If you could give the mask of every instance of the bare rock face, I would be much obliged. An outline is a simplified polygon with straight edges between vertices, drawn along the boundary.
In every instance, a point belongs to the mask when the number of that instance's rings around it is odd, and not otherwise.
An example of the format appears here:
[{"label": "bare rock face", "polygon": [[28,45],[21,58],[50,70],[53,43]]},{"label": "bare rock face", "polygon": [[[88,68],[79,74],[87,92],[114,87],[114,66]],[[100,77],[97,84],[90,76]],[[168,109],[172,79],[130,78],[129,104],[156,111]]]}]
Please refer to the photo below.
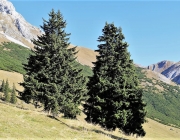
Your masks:
[{"label": "bare rock face", "polygon": [[148,66],[147,69],[160,73],[162,72],[174,64],[174,62],[165,60],[163,61],[156,63],[158,64],[153,64]]},{"label": "bare rock face", "polygon": [[180,84],[180,62],[178,62],[174,64],[162,72],[163,75],[170,79],[178,84]]},{"label": "bare rock face", "polygon": [[156,64],[151,65],[146,68],[150,70],[151,70],[163,75],[167,78],[176,83],[176,84],[180,84],[180,62],[175,63],[171,61],[165,61],[167,60],[163,61],[162,61]]},{"label": "bare rock face", "polygon": [[33,47],[32,46],[31,40],[34,38],[36,39],[38,34],[39,35],[42,34],[39,28],[33,26],[26,21],[22,16],[22,15],[17,12],[16,12],[15,8],[12,3],[6,0],[0,0],[0,32],[2,35],[3,33],[5,37],[8,36],[12,37],[12,38],[17,40],[23,43],[27,46]]}]

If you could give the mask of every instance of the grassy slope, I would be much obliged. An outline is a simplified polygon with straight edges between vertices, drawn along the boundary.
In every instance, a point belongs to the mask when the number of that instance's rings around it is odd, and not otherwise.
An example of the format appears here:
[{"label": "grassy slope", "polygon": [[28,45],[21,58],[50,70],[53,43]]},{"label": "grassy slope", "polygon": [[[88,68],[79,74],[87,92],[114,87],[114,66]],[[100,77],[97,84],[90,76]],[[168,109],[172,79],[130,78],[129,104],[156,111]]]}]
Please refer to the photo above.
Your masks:
[{"label": "grassy slope", "polygon": [[[10,83],[10,84],[14,83],[16,84],[17,88],[21,88],[20,90],[22,90],[22,88],[17,86],[19,86],[18,84],[22,79],[22,75],[20,75],[18,74],[13,72],[13,73],[10,72],[0,71],[0,80],[3,79],[9,79]],[[152,133],[150,133],[150,136],[149,133],[146,135],[149,137],[153,137],[153,136],[157,137],[161,132],[160,132],[156,130],[156,132],[154,132],[150,132],[152,131],[154,130],[154,128],[158,129],[157,128],[161,130],[164,125],[163,124],[161,128],[158,124],[156,127],[156,121],[154,125],[152,122],[154,121],[150,120],[150,122],[146,124],[145,123],[145,127],[147,131]],[[92,73],[90,69],[88,68],[90,67],[84,66],[80,66],[85,70],[85,74],[87,75],[91,75]],[[160,114],[156,110],[155,112],[151,111],[155,108],[150,107],[152,108],[149,108],[150,111],[148,112],[152,113],[150,114],[155,113],[153,114],[157,116],[152,116],[154,117],[147,115],[150,117],[154,118],[158,118],[157,115]],[[169,137],[173,138],[172,137],[176,138],[176,136],[173,136],[171,137],[172,134],[167,133],[168,131],[169,133],[169,128],[167,127],[168,128],[165,132],[164,130],[162,132],[164,137],[165,133],[167,134],[167,138],[169,135]],[[5,47],[8,48],[2,51],[8,52],[8,49],[10,49],[11,53],[8,54],[13,54],[12,53],[13,49],[11,48]],[[24,104],[23,106],[27,108],[29,108],[33,109],[32,105],[30,108],[28,105]],[[18,49],[20,48],[19,52],[20,51],[24,50],[18,45]],[[148,80],[150,79],[144,78],[151,83],[152,80]],[[147,95],[151,95],[153,93],[147,92]],[[20,55],[20,57],[22,53],[17,52],[17,55]],[[83,126],[85,122],[81,122],[79,123],[83,123]],[[12,57],[13,56],[9,55],[8,57]],[[25,59],[24,57],[26,56],[24,56],[21,58]],[[19,105],[21,106],[21,104],[19,101]],[[21,67],[23,66],[17,65],[20,67]],[[141,76],[143,77],[142,75],[138,75],[141,77]],[[149,98],[146,98],[146,100],[148,99],[149,101]],[[9,114],[4,114],[5,116]],[[7,64],[9,63],[5,63],[3,64]],[[7,59],[6,59],[4,60],[9,60]],[[90,128],[90,126],[87,127]],[[67,121],[69,122],[68,119]],[[2,56],[1,58],[3,58]],[[15,56],[14,58],[16,58]],[[17,79],[17,83],[16,81]],[[154,98],[156,98],[155,96]],[[11,116],[10,114],[9,116]],[[61,119],[63,119],[62,117]],[[94,127],[93,125],[92,127]],[[95,126],[94,130],[95,128],[96,128]],[[152,127],[153,129],[151,129]],[[94,132],[96,131],[92,131]],[[118,133],[117,135],[119,135]],[[43,124],[42,125],[43,127]],[[115,133],[116,135],[116,132]],[[162,136],[161,137],[162,139]]]},{"label": "grassy slope", "polygon": [[[155,78],[151,79],[147,77],[148,71],[146,71],[140,68],[137,68],[138,73],[141,84],[143,84],[144,89],[143,92],[143,97],[147,105],[146,110],[147,108],[147,116],[151,118],[159,121],[162,123],[170,125],[175,125],[178,127],[180,127],[180,107],[179,109],[180,103],[180,87],[174,84],[170,85],[171,84],[167,84]],[[143,70],[146,73],[142,73]]]},{"label": "grassy slope", "polygon": [[[10,71],[14,71],[23,74],[25,74],[25,70],[23,69],[23,65],[21,64],[25,64],[27,63],[27,59],[32,52],[28,49],[26,48],[11,42],[12,43],[8,42],[9,43],[3,43],[0,47],[0,69],[3,70]],[[81,72],[86,76],[92,75],[92,72],[88,65],[82,65],[78,63],[77,62],[77,67],[78,67],[84,70]],[[80,55],[79,57],[81,58],[82,56]],[[79,54],[81,54],[80,52]]]},{"label": "grassy slope", "polygon": [[22,63],[27,63],[27,58],[31,52],[30,51],[30,50],[26,48],[21,46],[14,43],[9,43],[10,42],[6,43],[3,43],[0,47],[0,69],[8,71],[15,71],[21,73],[25,73],[25,70],[23,68]]},{"label": "grassy slope", "polygon": [[[45,113],[41,112],[26,110],[22,110],[12,106],[0,103],[0,140],[5,138],[10,139],[37,139],[49,139],[72,140],[105,140],[122,139],[120,138],[132,140],[137,139],[131,136],[126,136],[116,130],[115,132],[111,132],[105,131],[98,126],[95,126],[91,124],[87,124],[84,120],[84,115],[78,116],[78,120],[73,120],[65,119],[59,116],[55,119],[48,117]],[[180,136],[180,130],[169,126],[166,126],[150,119],[148,119],[149,122],[143,125],[147,134],[144,138],[138,138],[139,139],[147,140],[151,139],[156,140],[169,139],[173,140],[174,139],[178,139]]]},{"label": "grassy slope", "polygon": [[[23,81],[23,75],[19,73],[15,72],[10,72],[2,70],[0,70],[0,81],[2,81],[4,78],[5,82],[7,78],[8,79],[10,87],[12,88],[13,84],[14,83],[15,83],[15,87],[19,90],[22,91],[23,90],[22,86],[19,85],[19,83]],[[0,83],[1,85],[1,82]]]}]

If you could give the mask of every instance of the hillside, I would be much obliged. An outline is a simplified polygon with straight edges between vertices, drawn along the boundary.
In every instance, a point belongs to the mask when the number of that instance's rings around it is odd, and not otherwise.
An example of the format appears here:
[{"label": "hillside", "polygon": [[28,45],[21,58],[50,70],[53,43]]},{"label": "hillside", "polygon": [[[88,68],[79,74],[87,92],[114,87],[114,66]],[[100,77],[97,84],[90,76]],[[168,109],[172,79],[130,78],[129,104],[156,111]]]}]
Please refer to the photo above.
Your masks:
[{"label": "hillside", "polygon": [[[72,120],[66,119],[60,116],[55,119],[47,116],[46,113],[29,110],[25,110],[19,109],[10,105],[0,103],[0,139],[27,139],[50,139],[73,140],[112,140],[116,139],[127,140],[135,140],[135,137],[123,135],[122,133],[117,130],[114,132],[109,132],[104,130],[98,126],[86,123],[84,120],[84,115],[78,116],[78,120]],[[143,139],[144,140],[151,140],[149,139],[158,140],[167,139],[175,140],[180,137],[180,129],[179,129],[164,125],[150,119],[148,119],[148,123],[144,124],[144,127],[147,134],[144,138],[138,138],[139,140]]]},{"label": "hillside", "polygon": [[[178,86],[164,76],[156,72],[138,67],[137,68],[137,73],[142,86],[144,89],[143,97],[147,105],[147,117],[158,121],[164,124],[179,126],[180,122],[179,116],[180,116],[179,112],[180,112],[178,106],[180,106],[179,99],[180,101],[180,90]],[[149,122],[143,126],[147,129],[147,138],[153,137],[153,139],[158,139],[159,135],[156,130],[150,128],[158,128],[163,131],[161,136],[160,139],[163,137],[170,137],[177,138],[176,131],[179,132],[179,130],[171,127],[160,124],[148,118]],[[29,54],[29,50],[21,46],[17,45],[13,43],[5,43],[5,46],[0,46],[3,48],[0,54],[4,54],[4,56],[11,56],[14,62],[18,58],[20,63],[25,60],[24,53],[23,51],[26,50]],[[96,54],[91,50],[85,48],[81,48],[78,53],[76,57],[82,59],[81,63],[84,62],[84,65],[78,65],[86,71],[84,74],[88,76],[92,75],[92,71],[86,64],[88,65],[91,58],[95,58]],[[23,80],[23,76],[21,74],[14,72],[9,72],[0,70],[0,80],[4,79],[8,79],[11,87],[14,82],[18,90],[23,90],[23,88],[19,86],[18,82],[19,83]],[[26,104],[22,101],[18,100],[17,106],[20,107],[32,110],[34,110],[34,106]],[[96,128],[95,126],[85,124],[83,116],[79,116],[82,121],[80,122],[87,125],[88,129],[92,127],[92,130],[101,128]],[[127,136],[120,134],[116,131],[111,133],[116,136],[125,138]],[[18,48],[20,52],[19,51],[18,56],[16,59],[16,51],[12,51],[14,46]],[[79,136],[82,130],[79,132],[72,132],[71,136],[77,135],[81,140],[81,136]],[[93,131],[92,134],[93,138],[99,139],[95,137],[101,137],[97,133]],[[92,54],[87,57],[78,54],[83,54],[83,51],[86,51],[87,54]],[[72,121],[62,118],[66,123],[70,123]],[[48,132],[44,132],[47,133],[47,138],[52,136]],[[88,61],[83,61],[83,57],[88,58]],[[108,140],[111,139],[103,134],[103,140],[106,136]],[[4,63],[4,66],[9,66],[9,63]],[[91,139],[91,137],[85,135],[85,137]],[[132,137],[128,137],[128,139],[136,139]],[[22,69],[22,65],[17,66]],[[40,115],[45,115],[41,111]],[[37,134],[37,137],[42,136],[39,134]],[[6,45],[7,45],[13,48],[8,48]],[[42,126],[46,124],[44,124],[38,124]],[[17,128],[21,131],[22,128]],[[9,71],[13,71],[10,69],[9,67]],[[32,117],[31,120],[35,120]],[[108,133],[107,131],[102,133]],[[76,120],[74,123],[77,124]],[[13,137],[14,134],[12,134],[12,138]],[[66,135],[70,135],[69,133]],[[18,122],[19,121],[17,117]],[[27,122],[30,123],[32,122]],[[47,124],[50,125],[52,124]],[[29,131],[31,130],[26,130]]]},{"label": "hillside", "polygon": [[78,53],[77,54],[77,59],[80,64],[85,65],[92,67],[93,67],[92,61],[93,62],[97,61],[96,60],[96,55],[98,55],[98,53],[90,49],[83,47],[79,47],[78,45],[77,49]]},{"label": "hillside", "polygon": [[7,42],[9,43],[4,43],[1,45],[0,46],[0,69],[8,71],[16,71],[16,72],[24,74],[25,72],[24,68],[23,70],[23,65],[21,65],[27,63],[27,59],[29,55],[30,53],[31,55],[31,51],[28,49],[19,45],[16,45],[18,44]]},{"label": "hillside", "polygon": [[[164,76],[156,72],[138,67],[137,68],[137,73],[142,86],[144,90],[143,98],[147,104],[148,117],[155,119],[161,120],[162,122],[163,123],[168,124],[172,124],[177,126],[180,127],[180,117],[179,119],[180,113],[179,115],[180,110],[178,107],[180,104],[179,99],[180,101],[180,90],[178,86],[170,80]],[[15,71],[24,74],[22,63],[27,63],[27,58],[31,52],[30,51],[30,50],[21,46],[17,45],[13,43],[5,43],[4,45],[0,47],[1,51],[0,56],[0,69],[8,71]],[[92,71],[88,65],[92,66],[91,59],[95,61],[96,55],[96,53],[92,50],[81,47],[76,48],[80,50],[79,51],[77,55],[77,59],[81,64],[76,63],[78,64],[76,66],[83,69],[83,72],[84,76],[90,76],[92,75]],[[11,76],[11,74],[7,74],[6,76],[4,71],[0,71],[0,80],[4,80],[9,79],[11,86],[14,82],[15,83],[17,88],[19,86],[19,81],[15,81],[17,77],[16,78],[16,73],[13,73],[15,77]],[[21,79],[19,80],[22,80],[22,76]]]},{"label": "hillside", "polygon": [[7,41],[11,41],[16,42],[16,43],[26,47],[33,47],[33,45],[30,39],[37,38],[37,35],[43,34],[42,33],[39,28],[36,27],[27,22],[22,16],[22,15],[18,13],[12,3],[6,0],[0,0],[0,42]]},{"label": "hillside", "polygon": [[[26,64],[28,60],[27,59],[32,52],[28,49],[12,42],[7,42],[0,45],[0,69],[3,70],[10,71],[14,71],[23,74],[25,74],[25,70],[23,68],[23,64]],[[91,57],[86,56],[84,60],[83,57],[83,55],[85,51],[89,49],[85,49],[80,49],[84,51],[80,51],[79,50],[77,61],[81,62],[81,64],[77,63],[76,62],[76,67],[83,69],[82,74],[83,72],[84,76],[88,76],[92,75],[92,71],[89,66],[93,65],[90,63],[90,59],[94,57],[95,59],[95,53],[94,55],[92,49],[89,54],[90,54]],[[87,62],[87,66],[86,64]]]},{"label": "hillside", "polygon": [[151,77],[152,71],[146,69],[138,68],[137,67],[137,71],[139,79],[143,88],[143,96],[144,100],[147,104],[147,108],[146,106],[147,112],[147,117],[149,117],[162,123],[170,125],[174,125],[178,127],[180,127],[180,117],[179,119],[180,113],[180,107],[179,109],[180,104],[179,99],[180,101],[180,87],[176,85],[176,84],[172,82],[170,83],[166,83],[162,81],[162,80],[158,75]]}]

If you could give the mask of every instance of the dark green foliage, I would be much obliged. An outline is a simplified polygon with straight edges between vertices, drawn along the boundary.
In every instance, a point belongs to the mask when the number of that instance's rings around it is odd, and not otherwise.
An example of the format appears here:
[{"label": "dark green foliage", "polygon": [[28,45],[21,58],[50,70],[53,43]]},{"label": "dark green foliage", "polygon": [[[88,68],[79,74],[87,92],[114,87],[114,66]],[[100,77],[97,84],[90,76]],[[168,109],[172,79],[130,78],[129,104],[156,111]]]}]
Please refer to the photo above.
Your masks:
[{"label": "dark green foliage", "polygon": [[5,98],[3,99],[7,102],[10,102],[10,96],[9,92],[10,88],[9,90],[9,83],[7,79],[5,85],[4,94]]},{"label": "dark green foliage", "polygon": [[0,69],[8,71],[13,71],[18,72],[23,74],[25,73],[25,69],[24,71],[22,63],[27,63],[27,59],[26,59],[29,55],[30,54],[30,50],[26,48],[11,42],[12,43],[8,42],[4,42],[0,47]]},{"label": "dark green foliage", "polygon": [[4,79],[3,79],[1,87],[1,92],[3,92],[4,94],[5,90],[5,83]]},{"label": "dark green foliage", "polygon": [[98,45],[98,50],[99,56],[97,56],[97,62],[94,62],[95,66],[93,70],[94,75],[90,79],[87,85],[89,90],[88,95],[89,97],[84,106],[84,111],[87,116],[86,121],[101,125],[104,128],[110,130],[114,130],[118,128],[128,135],[132,134],[136,134],[139,136],[144,136],[145,132],[142,127],[142,125],[145,121],[145,108],[144,110],[145,105],[142,100],[142,91],[139,85],[138,80],[133,62],[130,58],[130,55],[127,50],[128,44],[124,40],[124,36],[120,28],[115,27],[114,24],[106,24],[102,31],[103,35],[98,38],[98,41],[103,44]]},{"label": "dark green foliage", "polygon": [[25,89],[23,93],[21,93],[22,97],[26,102],[30,102],[32,100],[35,102],[41,102],[44,106],[44,110],[48,111],[56,115],[59,111],[63,113],[65,117],[72,118],[76,118],[76,115],[80,113],[80,109],[78,108],[81,103],[85,98],[86,88],[86,78],[82,76],[82,70],[78,66],[79,64],[74,60],[77,59],[73,56],[76,54],[75,48],[68,49],[69,44],[68,40],[70,39],[68,37],[70,34],[65,33],[66,22],[64,21],[62,16],[59,10],[56,14],[53,9],[49,15],[49,21],[44,20],[43,25],[41,27],[44,32],[43,36],[39,36],[37,40],[33,40],[34,46],[35,44],[35,49],[28,59],[28,64],[23,66],[27,72],[24,76],[24,83],[21,83]]},{"label": "dark green foliage", "polygon": [[16,104],[17,101],[16,92],[15,84],[13,82],[13,89],[12,89],[10,102],[13,104]]},{"label": "dark green foliage", "polygon": [[178,94],[174,93],[170,93],[156,94],[145,92],[144,93],[144,99],[147,103],[147,116],[153,119],[158,120],[162,123],[165,124],[170,125],[174,125],[178,127],[180,127],[180,117],[179,119],[180,113],[180,107],[179,109],[180,102],[179,104],[180,96],[180,91]]},{"label": "dark green foliage", "polygon": [[[176,127],[180,127],[180,107],[179,109],[180,103],[180,87],[178,86],[173,86],[160,81],[153,79],[157,82],[155,83],[157,84],[154,83],[146,77],[145,73],[142,72],[143,69],[141,68],[136,68],[137,70],[139,80],[144,82],[148,81],[153,86],[147,86],[143,88],[143,98],[147,104],[146,108],[147,112],[147,117],[154,119],[164,124],[169,125],[175,125]],[[155,87],[155,84],[162,86],[164,89],[163,91],[158,91]]]}]

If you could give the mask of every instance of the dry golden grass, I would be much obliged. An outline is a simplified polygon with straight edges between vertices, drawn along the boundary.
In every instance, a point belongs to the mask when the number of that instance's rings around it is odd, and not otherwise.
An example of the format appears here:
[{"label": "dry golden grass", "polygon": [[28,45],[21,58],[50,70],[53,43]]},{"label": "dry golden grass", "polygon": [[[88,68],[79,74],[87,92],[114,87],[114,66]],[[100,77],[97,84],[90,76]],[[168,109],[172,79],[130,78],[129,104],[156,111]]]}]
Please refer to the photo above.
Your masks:
[{"label": "dry golden grass", "polygon": [[[145,130],[147,134],[144,138],[136,138],[132,136],[128,136],[124,135],[117,130],[113,132],[104,131],[103,129],[98,126],[92,125],[94,124],[89,124],[84,121],[85,116],[83,113],[75,120],[64,119],[63,117],[59,116],[57,120],[49,117],[43,112],[39,112],[31,105],[25,103],[19,100],[16,106],[25,108],[30,110],[24,110],[14,107],[10,104],[8,105],[0,103],[0,139],[49,139],[72,140],[104,140],[125,139],[134,140],[138,139],[149,140],[178,140],[180,137],[180,129],[175,128],[161,124],[151,119],[146,119],[149,121],[143,125]],[[14,82],[18,90],[22,90],[24,89],[17,84],[23,81],[23,77],[21,74],[13,72],[8,72],[0,70],[0,80],[8,78],[11,86]]]},{"label": "dry golden grass", "polygon": [[48,117],[46,113],[28,110],[23,110],[15,107],[11,105],[7,105],[0,102],[0,139],[38,139],[48,139],[71,140],[116,140],[114,139],[121,140],[167,140],[178,140],[180,137],[180,131],[179,129],[164,125],[150,119],[148,119],[148,123],[144,124],[144,127],[147,134],[144,138],[138,138],[131,136],[127,136],[123,134],[119,131],[110,132],[106,131],[99,127],[99,126],[87,123],[84,120],[84,113],[75,120],[66,119],[60,116],[55,118]]},{"label": "dry golden grass", "polygon": [[98,53],[90,49],[82,47],[77,47],[78,52],[79,51],[77,55],[77,58],[79,62],[80,63],[84,65],[88,65],[88,66],[92,67],[95,66],[91,63],[96,61],[96,55],[98,55]]},{"label": "dry golden grass", "polygon": [[[145,72],[147,77],[147,78],[159,80],[163,78],[161,77],[166,77],[154,71],[148,70],[149,69],[144,69],[143,72]],[[169,82],[169,84],[175,86],[176,84],[170,80],[168,79],[167,78],[167,82]]]},{"label": "dry golden grass", "polygon": [[[0,138],[3,139],[50,139],[71,140],[109,140],[113,139],[111,137],[112,137],[119,139],[125,136],[121,135],[123,134],[116,135],[116,133],[110,133],[105,131],[99,127],[91,124],[88,124],[82,120],[73,120],[65,119],[62,117],[58,117],[55,119],[47,116],[45,113],[41,112],[26,110],[22,110],[12,106],[3,104],[1,102],[0,107]],[[110,137],[110,136],[107,135],[113,135]]]},{"label": "dry golden grass", "polygon": [[159,92],[160,91],[164,91],[164,89],[162,85],[161,87],[158,83],[158,82],[163,81],[170,85],[175,86],[177,86],[177,84],[173,82],[169,79],[167,78],[163,75],[161,75],[161,74],[154,71],[148,70],[149,69],[144,69],[141,71],[146,73],[144,74],[148,77],[146,78],[152,79],[152,82],[154,83],[150,83],[147,81],[141,82],[142,87],[150,86],[154,86],[155,87],[158,89],[157,92],[158,94]]},{"label": "dry golden grass", "polygon": [[164,125],[153,120],[149,119],[147,119],[148,121],[149,122],[144,124],[144,128],[147,134],[146,135],[144,138],[138,138],[139,140],[143,139],[144,140],[179,140],[180,138],[180,129],[179,129],[169,126]]},{"label": "dry golden grass", "polygon": [[[95,66],[91,63],[94,62],[96,61],[96,55],[98,55],[98,53],[93,50],[86,48],[78,46],[77,45],[76,51],[78,51],[77,55],[76,53],[77,61],[83,65],[86,65],[91,67]],[[75,47],[74,46],[74,45],[70,45],[69,48]]]},{"label": "dry golden grass", "polygon": [[16,87],[16,89],[20,90],[21,92],[23,89],[23,87],[18,84],[23,81],[23,75],[15,72],[11,72],[0,70],[0,78],[1,82],[4,78],[5,81],[8,79],[10,87],[12,88],[13,84],[14,83]]},{"label": "dry golden grass", "polygon": [[[136,138],[132,136],[126,136],[121,133],[117,130],[115,132],[111,132],[105,131],[101,128],[92,124],[87,124],[84,120],[85,115],[78,116],[78,120],[69,120],[62,117],[58,117],[57,120],[47,117],[45,113],[41,112],[37,112],[33,106],[26,104],[19,100],[18,101],[17,106],[25,108],[30,110],[22,110],[17,108],[10,105],[0,104],[0,139],[49,139],[72,140],[102,140],[123,139],[127,139],[132,140],[137,139],[142,140],[140,139],[147,140],[165,140],[163,139],[171,140],[175,140],[180,138],[180,130],[169,126],[164,125],[150,119],[148,119],[148,123],[144,124],[144,127],[147,134],[144,138]],[[77,47],[78,52],[77,56],[78,56],[77,60],[81,63],[92,67],[94,65],[90,62],[96,61],[96,57],[97,53],[89,49],[81,47]],[[8,79],[11,87],[15,83],[16,88],[22,91],[23,89],[18,83],[23,82],[23,77],[21,74],[14,72],[9,72],[0,70],[0,80],[4,80]],[[148,78],[158,79],[157,75],[150,71],[148,71]],[[161,87],[157,87],[157,88],[162,90]]]}]

